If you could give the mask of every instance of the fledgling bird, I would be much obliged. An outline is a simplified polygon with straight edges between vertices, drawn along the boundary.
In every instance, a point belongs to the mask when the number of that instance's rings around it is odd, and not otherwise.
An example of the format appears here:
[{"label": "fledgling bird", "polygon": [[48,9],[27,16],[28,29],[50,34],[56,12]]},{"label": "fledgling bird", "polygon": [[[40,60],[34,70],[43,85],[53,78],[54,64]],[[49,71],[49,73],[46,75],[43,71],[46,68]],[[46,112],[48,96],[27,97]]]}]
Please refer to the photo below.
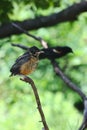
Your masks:
[{"label": "fledgling bird", "polygon": [[34,46],[29,49],[29,50],[19,57],[17,59],[13,65],[10,70],[11,74],[10,76],[17,75],[27,75],[32,73],[36,68],[38,63],[39,57],[39,56],[42,51],[41,51],[36,47]]}]

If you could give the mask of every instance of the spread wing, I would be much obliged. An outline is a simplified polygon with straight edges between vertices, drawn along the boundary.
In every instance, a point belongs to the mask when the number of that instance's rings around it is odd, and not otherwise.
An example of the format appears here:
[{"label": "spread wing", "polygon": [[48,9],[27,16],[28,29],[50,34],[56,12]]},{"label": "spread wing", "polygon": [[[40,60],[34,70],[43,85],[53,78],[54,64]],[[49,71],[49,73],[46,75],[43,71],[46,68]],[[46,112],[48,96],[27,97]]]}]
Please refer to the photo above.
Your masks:
[{"label": "spread wing", "polygon": [[15,75],[20,73],[20,69],[21,65],[22,65],[27,62],[30,58],[30,56],[29,52],[27,52],[25,53],[16,59],[15,63],[13,65],[10,70],[11,74],[12,75],[10,76]]}]

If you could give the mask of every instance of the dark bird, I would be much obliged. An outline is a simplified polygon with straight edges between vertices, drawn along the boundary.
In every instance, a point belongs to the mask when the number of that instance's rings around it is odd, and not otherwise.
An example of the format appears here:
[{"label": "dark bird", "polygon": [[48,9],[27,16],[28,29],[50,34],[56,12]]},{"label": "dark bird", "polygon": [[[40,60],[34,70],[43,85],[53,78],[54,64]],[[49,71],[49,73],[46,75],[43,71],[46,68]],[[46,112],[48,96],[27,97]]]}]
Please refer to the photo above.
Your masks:
[{"label": "dark bird", "polygon": [[42,51],[40,51],[37,47],[33,46],[34,47],[29,48],[29,50],[19,57],[17,59],[13,65],[10,70],[11,74],[10,76],[17,75],[27,75],[32,73],[36,68],[38,63],[39,57],[39,56]]},{"label": "dark bird", "polygon": [[47,58],[52,60],[53,59],[59,58],[63,56],[64,56],[69,53],[73,53],[73,51],[70,47],[66,46],[62,47],[61,46],[57,46],[55,47],[51,47],[42,49],[40,50],[44,52],[45,53],[41,53],[39,56],[39,59],[43,59]]}]

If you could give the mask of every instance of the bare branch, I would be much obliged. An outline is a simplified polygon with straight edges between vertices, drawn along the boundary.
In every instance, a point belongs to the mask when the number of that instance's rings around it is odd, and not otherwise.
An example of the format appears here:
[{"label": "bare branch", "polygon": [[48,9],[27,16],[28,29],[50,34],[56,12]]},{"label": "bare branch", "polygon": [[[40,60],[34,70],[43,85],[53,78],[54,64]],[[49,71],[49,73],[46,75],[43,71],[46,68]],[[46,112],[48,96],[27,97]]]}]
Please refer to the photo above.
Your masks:
[{"label": "bare branch", "polygon": [[68,85],[68,87],[75,91],[75,92],[79,94],[79,96],[83,99],[84,105],[84,114],[83,121],[79,129],[80,130],[85,130],[87,127],[87,98],[85,94],[81,91],[79,87],[72,82],[62,71],[55,61],[51,61],[52,64],[55,72],[58,76],[60,76],[63,81]]},{"label": "bare branch", "polygon": [[31,34],[24,29],[20,27],[22,26],[17,25],[17,24],[12,22],[12,26],[13,26],[19,30],[17,31],[19,31],[29,36],[30,37],[31,37],[36,40],[39,41],[42,39],[39,37],[37,37]]},{"label": "bare branch", "polygon": [[[33,30],[43,27],[48,27],[53,26],[60,23],[69,21],[73,21],[77,20],[77,17],[82,13],[87,11],[87,1],[81,1],[83,2],[73,4],[73,5],[57,13],[52,14],[48,16],[44,16],[38,17],[34,19],[28,19],[21,22],[16,20],[16,21],[13,22],[15,23],[26,30]],[[14,34],[20,34],[25,32],[19,31],[18,30],[18,29],[13,27],[11,22],[1,25],[0,30],[0,38],[3,38],[8,37]]]},{"label": "bare branch", "polygon": [[27,50],[30,48],[28,47],[20,44],[16,44],[12,43],[11,45],[15,47],[18,47],[22,49]]},{"label": "bare branch", "polygon": [[84,101],[84,115],[82,124],[80,128],[78,129],[81,130],[85,130],[87,127],[87,97]]},{"label": "bare branch", "polygon": [[45,47],[43,48],[47,48],[48,47],[46,42],[40,37],[35,36],[31,34],[21,27],[15,23],[12,23],[13,26],[19,30],[17,31],[20,31],[29,36],[30,37],[31,37],[36,40],[40,42],[42,45],[43,46]]},{"label": "bare branch", "polygon": [[68,86],[70,88],[80,95],[80,96],[84,101],[86,99],[86,95],[81,91],[79,87],[72,82],[71,81],[62,71],[55,61],[51,61],[52,64],[55,72],[57,75],[61,77],[61,78]]},{"label": "bare branch", "polygon": [[44,128],[41,129],[48,130],[49,130],[48,126],[46,122],[45,115],[44,117],[44,112],[43,112],[40,100],[38,92],[33,80],[31,78],[24,76],[25,77],[21,78],[21,80],[30,84],[34,93],[34,94],[36,101],[38,107],[37,107],[40,114],[41,118],[42,121],[41,121],[43,124]]}]

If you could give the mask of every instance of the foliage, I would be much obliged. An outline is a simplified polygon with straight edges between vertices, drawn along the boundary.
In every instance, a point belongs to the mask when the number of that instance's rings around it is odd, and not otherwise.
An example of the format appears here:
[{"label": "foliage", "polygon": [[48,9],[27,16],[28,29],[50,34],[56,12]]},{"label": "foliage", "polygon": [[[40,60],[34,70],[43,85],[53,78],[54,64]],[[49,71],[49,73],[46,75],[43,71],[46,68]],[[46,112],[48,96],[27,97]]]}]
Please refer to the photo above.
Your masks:
[{"label": "foliage", "polygon": [[[23,21],[26,17],[28,18],[33,16],[34,17],[41,15],[43,15],[43,12],[45,16],[46,15],[49,13],[53,13],[53,11],[56,12],[56,10],[60,10],[74,3],[76,1],[74,0],[70,0],[70,2],[67,1],[69,0],[64,1],[66,0],[45,0],[43,1],[39,0],[41,1],[33,0],[25,0],[27,1],[23,0],[22,1],[20,0],[13,0],[15,1],[9,0],[0,0],[0,23],[6,23],[8,21],[15,20],[13,19],[17,20],[21,20],[21,17]],[[24,11],[27,13],[27,17],[26,15],[23,15]],[[81,0],[77,0],[78,3]],[[43,11],[44,9],[44,13]]]},{"label": "foliage", "polygon": [[[41,129],[42,125],[38,122],[40,119],[36,106],[35,100],[32,92],[30,86],[26,85],[26,84],[19,80],[19,77],[15,77],[9,78],[10,73],[9,70],[13,63],[16,58],[20,55],[24,53],[24,51],[20,49],[11,46],[12,42],[16,43],[20,43],[29,46],[37,45],[40,48],[42,48],[40,44],[31,38],[24,35],[13,36],[9,38],[3,39],[0,40],[0,75],[1,73],[0,82],[0,116],[1,114],[0,123],[0,129],[5,130],[10,130],[8,129],[17,130],[25,130],[32,129],[34,130]],[[77,130],[82,119],[81,114],[78,110],[75,109],[74,104],[76,101],[80,100],[78,95],[77,95],[68,88],[59,77],[56,76],[50,63],[47,59],[39,62],[37,70],[29,76],[34,80],[40,94],[42,104],[48,124],[51,130],[56,130],[54,129],[63,130]],[[43,28],[30,32],[33,34],[41,37],[48,42],[50,46],[55,46],[57,45],[62,46],[66,45],[71,47],[75,54],[70,54],[60,59],[57,59],[57,61],[64,72],[66,74],[87,94],[87,72],[86,74],[87,68],[87,44],[86,46],[87,40],[87,13],[83,13],[85,14],[79,16],[78,21],[72,23],[66,22],[68,23],[63,23],[50,28]],[[46,15],[60,10],[75,2],[74,0],[70,0],[70,2],[64,0],[58,1],[57,0],[53,1],[48,0],[37,2],[37,0],[28,1],[28,0],[24,1],[16,0],[13,1],[9,0],[0,0],[0,14],[1,22],[8,20],[23,20],[27,18],[33,18],[38,15],[42,15],[42,14]],[[57,8],[55,3],[58,3]]]}]

